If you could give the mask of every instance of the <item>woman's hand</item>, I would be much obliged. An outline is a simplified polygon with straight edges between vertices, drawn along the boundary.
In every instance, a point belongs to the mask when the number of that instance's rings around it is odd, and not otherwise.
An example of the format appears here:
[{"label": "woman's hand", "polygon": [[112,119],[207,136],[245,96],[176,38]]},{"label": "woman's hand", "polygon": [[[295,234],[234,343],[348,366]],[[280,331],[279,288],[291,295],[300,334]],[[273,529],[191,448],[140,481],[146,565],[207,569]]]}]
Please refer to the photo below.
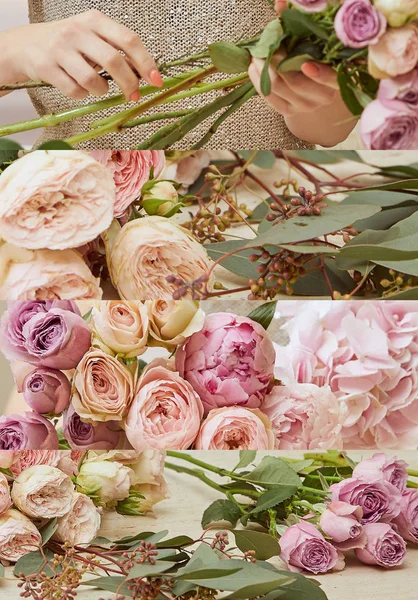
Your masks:
[{"label": "woman's hand", "polygon": [[0,83],[22,83],[29,80],[44,81],[51,84],[73,99],[83,99],[89,94],[100,96],[108,92],[108,82],[97,73],[97,67],[106,70],[121,89],[126,98],[136,101],[140,98],[138,74],[150,84],[158,87],[162,87],[162,79],[155,62],[145,48],[138,35],[96,10],[91,10],[73,17],[59,21],[23,26],[0,33]]}]

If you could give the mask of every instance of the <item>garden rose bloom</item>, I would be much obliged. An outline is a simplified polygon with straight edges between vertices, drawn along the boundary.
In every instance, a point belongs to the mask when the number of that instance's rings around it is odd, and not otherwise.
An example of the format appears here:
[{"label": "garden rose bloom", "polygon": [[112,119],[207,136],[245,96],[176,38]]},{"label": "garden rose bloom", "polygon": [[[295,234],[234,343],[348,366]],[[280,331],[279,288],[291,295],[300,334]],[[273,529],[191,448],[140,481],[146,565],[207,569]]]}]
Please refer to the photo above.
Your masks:
[{"label": "garden rose bloom", "polygon": [[88,458],[81,466],[76,481],[77,491],[88,496],[93,496],[97,505],[109,508],[116,506],[117,502],[123,500],[128,497],[131,484],[130,478],[131,474],[130,468],[117,462],[102,460],[89,461]]},{"label": "garden rose bloom", "polygon": [[96,507],[91,499],[86,495],[75,492],[73,495],[71,507],[68,513],[61,517],[57,521],[58,527],[54,534],[54,538],[63,543],[68,543],[72,546],[77,545],[89,545],[97,535],[101,522],[101,517]]},{"label": "garden rose bloom", "polygon": [[416,149],[418,146],[418,118],[415,111],[410,108],[406,103],[395,100],[382,102],[379,100],[375,100],[368,104],[362,113],[360,121],[360,132],[361,138],[366,148],[374,150],[409,149]]},{"label": "garden rose bloom", "polygon": [[148,337],[148,313],[147,308],[142,302],[130,302],[109,301],[105,302],[101,302],[99,307],[94,307],[92,313],[92,323],[95,333],[100,338],[97,343],[101,346],[103,344],[114,353],[129,358],[138,356],[145,351]]},{"label": "garden rose bloom", "polygon": [[344,45],[351,48],[363,48],[371,45],[376,44],[385,31],[386,27],[386,18],[373,6],[369,0],[344,0],[343,4],[336,14],[334,22],[335,31],[337,36]]},{"label": "garden rose bloom", "polygon": [[58,415],[62,413],[68,406],[70,402],[71,392],[71,385],[67,377],[60,371],[42,367],[38,367],[25,377],[23,384],[23,394],[26,401],[33,410],[41,414],[45,414],[52,413]]},{"label": "garden rose bloom", "polygon": [[58,464],[63,451],[57,450],[19,450],[14,453],[14,458],[13,463],[10,467],[10,469],[16,478],[19,474],[23,471],[34,465],[44,464],[56,467]]},{"label": "garden rose bloom", "polygon": [[32,251],[18,249],[8,244],[4,244],[0,249],[0,299],[7,300],[35,300],[58,299],[64,300],[101,299],[102,291],[99,286],[99,280],[94,277],[79,253],[73,250],[57,251],[46,250]]},{"label": "garden rose bloom", "polygon": [[34,412],[25,412],[21,414],[9,415],[0,417],[0,449],[7,450],[42,449],[54,450],[58,449],[59,443],[57,432],[51,422]]},{"label": "garden rose bloom", "polygon": [[362,509],[358,506],[353,506],[344,502],[336,501],[328,504],[326,510],[321,514],[320,521],[320,526],[323,532],[329,537],[339,550],[345,551],[360,547],[364,547],[366,538],[363,534],[363,526],[359,521],[362,516]]},{"label": "garden rose bloom", "polygon": [[304,11],[305,12],[309,12],[313,13],[317,12],[321,12],[326,9],[328,4],[328,0],[291,0],[291,4]]},{"label": "garden rose bloom", "polygon": [[408,489],[403,492],[401,500],[401,510],[398,516],[394,519],[397,529],[404,539],[418,544],[418,489]]},{"label": "garden rose bloom", "polygon": [[378,521],[388,522],[392,520],[399,514],[401,507],[401,495],[398,488],[383,479],[373,482],[362,481],[361,479],[347,478],[338,483],[333,484],[329,488],[332,494],[332,501],[342,501],[352,505],[361,507],[363,511],[363,515],[361,519],[361,524],[374,523]]},{"label": "garden rose bloom", "polygon": [[399,460],[395,457],[390,459],[383,453],[375,453],[372,458],[363,460],[357,465],[353,471],[353,477],[365,481],[373,482],[382,479],[392,484],[401,492],[405,492],[408,477],[407,468],[407,463],[403,460]]},{"label": "garden rose bloom", "polygon": [[132,400],[134,387],[135,377],[129,368],[113,357],[100,350],[92,349],[83,357],[76,370],[73,380],[73,394],[72,403],[75,410],[82,419],[93,422],[121,421],[126,415]]},{"label": "garden rose bloom", "polygon": [[282,449],[337,449],[342,447],[343,441],[341,433],[345,415],[343,406],[327,386],[319,387],[313,384],[295,384],[284,386],[275,386],[262,404],[262,409],[267,415],[271,421],[276,439],[276,447]]},{"label": "garden rose bloom", "polygon": [[380,79],[390,77],[395,77],[409,72],[415,68],[418,62],[418,28],[412,24],[401,28],[388,29],[376,44],[370,46],[368,54],[368,69],[370,74],[374,77]]},{"label": "garden rose bloom", "polygon": [[19,474],[13,482],[11,495],[15,506],[26,515],[33,518],[37,518],[48,519],[62,516],[70,511],[74,489],[74,487],[70,477],[58,469],[48,465],[36,465],[30,467]]},{"label": "garden rose bloom", "polygon": [[418,69],[416,68],[409,72],[394,78],[381,80],[379,85],[377,97],[384,105],[386,101],[398,100],[405,103],[411,107],[418,107]]},{"label": "garden rose bloom", "polygon": [[127,439],[136,450],[142,450],[146,448],[167,449],[186,449],[192,445],[198,433],[203,413],[203,404],[191,385],[176,373],[158,364],[151,364],[142,376],[137,385],[133,401],[126,420],[125,428]]},{"label": "garden rose bloom", "polygon": [[380,523],[369,523],[364,526],[364,532],[367,538],[366,544],[364,548],[355,549],[356,556],[364,563],[372,565],[378,565],[387,568],[398,566],[403,562],[406,556],[406,544],[403,538],[392,528],[390,524]]},{"label": "garden rose bloom", "polygon": [[171,158],[168,166],[169,174],[165,171],[163,176],[168,179],[172,179],[186,187],[192,185],[199,177],[203,169],[209,166],[210,162],[210,153],[206,150],[198,150],[196,151],[180,151]]},{"label": "garden rose bloom", "polygon": [[281,552],[280,557],[285,563],[287,567],[290,571],[297,572],[308,571],[316,574],[323,573],[333,570],[342,570],[344,567],[344,559],[342,554],[330,543],[326,541],[315,525],[301,521],[296,524],[289,527],[280,538],[280,542]]},{"label": "garden rose bloom", "polygon": [[116,201],[114,207],[114,217],[120,217],[133,202],[140,198],[143,185],[150,179],[152,168],[153,172],[153,178],[158,178],[165,166],[165,152],[158,150],[154,151],[146,150],[95,150],[90,153],[96,160],[105,165],[112,175],[116,186]]},{"label": "garden rose bloom", "polygon": [[112,421],[101,423],[96,423],[94,427],[91,423],[83,422],[79,415],[75,411],[72,403],[64,413],[63,418],[63,433],[71,448],[77,450],[100,449],[106,450],[114,448],[118,446],[122,433],[117,423],[112,423]]},{"label": "garden rose bloom", "polygon": [[167,281],[167,277],[174,277],[190,282],[206,274],[211,263],[204,247],[186,230],[163,217],[152,216],[133,220],[117,231],[116,225],[107,232],[104,238],[107,248],[107,260],[112,281],[122,299],[129,300],[139,300],[170,299],[177,288],[174,284]]},{"label": "garden rose bloom", "polygon": [[110,172],[87,154],[79,151],[49,151],[40,150],[27,154],[15,162],[0,175],[0,237],[22,248],[60,250],[77,247],[91,241],[109,227],[112,220],[115,197],[115,186]]},{"label": "garden rose bloom", "polygon": [[31,520],[17,510],[11,509],[0,515],[0,559],[12,562],[17,562],[21,557],[30,552],[33,552],[41,547],[42,543],[42,537],[38,530]]},{"label": "garden rose bloom", "polygon": [[10,469],[11,466],[16,458],[18,454],[18,452],[10,450],[0,450],[0,468],[3,469]]},{"label": "garden rose bloom", "polygon": [[418,16],[418,4],[417,0],[374,0],[374,4],[377,10],[385,16],[388,22],[391,27],[400,27],[404,25],[409,21],[415,20]]},{"label": "garden rose bloom", "polygon": [[71,477],[78,475],[79,466],[80,462],[85,455],[85,451],[73,450],[61,450],[57,467],[62,471]]},{"label": "garden rose bloom", "polygon": [[212,409],[233,405],[237,405],[253,408],[259,407],[266,394],[273,375],[275,355],[274,347],[267,333],[260,324],[248,318],[224,312],[207,315],[202,329],[188,338],[183,346],[179,348],[176,354],[176,366],[181,375],[190,382],[202,400],[206,413]]},{"label": "garden rose bloom", "polygon": [[9,509],[12,504],[9,487],[8,480],[6,476],[2,473],[0,473],[0,514],[4,513],[5,511]]},{"label": "garden rose bloom", "polygon": [[265,450],[274,448],[274,436],[269,419],[264,413],[257,409],[250,409],[243,407],[234,406],[211,410],[202,425],[198,436],[195,442],[195,449],[212,450],[243,450],[248,449]]},{"label": "garden rose bloom", "polygon": [[157,300],[148,302],[150,332],[150,338],[148,342],[150,346],[162,346],[172,351],[194,333],[202,329],[205,318],[205,314],[203,310],[199,308],[199,304],[192,300],[186,299],[177,301],[171,300],[167,301],[163,300]]}]

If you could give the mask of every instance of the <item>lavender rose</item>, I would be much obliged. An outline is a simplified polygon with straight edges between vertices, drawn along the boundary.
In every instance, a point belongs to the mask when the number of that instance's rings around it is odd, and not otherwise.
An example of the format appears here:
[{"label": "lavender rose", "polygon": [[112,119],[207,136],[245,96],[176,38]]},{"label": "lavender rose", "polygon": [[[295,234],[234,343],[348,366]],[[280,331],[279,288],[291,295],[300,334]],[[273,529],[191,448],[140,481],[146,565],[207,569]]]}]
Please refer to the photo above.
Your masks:
[{"label": "lavender rose", "polygon": [[356,556],[364,563],[372,565],[378,565],[387,568],[395,567],[401,564],[406,556],[406,544],[403,538],[392,528],[390,524],[380,523],[370,523],[364,526],[364,532],[367,537],[367,541],[364,548],[355,549]]},{"label": "lavender rose", "polygon": [[295,6],[305,12],[315,13],[316,12],[321,12],[326,9],[329,0],[291,0],[291,4]]},{"label": "lavender rose", "polygon": [[334,23],[335,31],[337,36],[344,45],[351,48],[363,48],[375,44],[385,32],[387,24],[384,16],[376,10],[369,0],[345,0],[336,15]]},{"label": "lavender rose", "polygon": [[58,415],[62,413],[67,407],[70,401],[71,395],[71,385],[67,377],[61,371],[40,367],[35,369],[24,378],[23,385],[23,394],[26,401],[33,410],[41,414],[45,414],[52,413]]},{"label": "lavender rose", "polygon": [[400,511],[401,495],[397,487],[382,479],[374,482],[368,482],[353,478],[348,478],[331,486],[330,490],[332,494],[332,501],[342,501],[354,506],[360,506],[364,512],[360,523],[374,523],[378,521],[389,522],[398,515]]},{"label": "lavender rose", "polygon": [[201,330],[193,334],[176,352],[176,367],[182,377],[189,381],[202,400],[206,414],[212,409],[235,405],[251,408],[259,407],[267,392],[272,379],[275,357],[274,346],[264,328],[258,323],[247,317],[222,312],[208,315]]},{"label": "lavender rose", "polygon": [[344,502],[338,501],[329,503],[325,511],[321,514],[320,521],[320,525],[323,532],[330,537],[335,546],[340,550],[345,551],[360,547],[364,547],[366,538],[363,532],[363,526],[359,521],[362,516],[362,509],[358,506],[353,506]]},{"label": "lavender rose", "polygon": [[362,113],[360,121],[360,133],[363,143],[367,149],[378,150],[405,150],[418,148],[418,116],[416,111],[412,110],[407,103],[395,100],[382,102],[379,100],[374,100],[368,104]]},{"label": "lavender rose", "polygon": [[377,99],[385,103],[385,101],[397,100],[401,101],[414,108],[418,106],[418,69],[416,68],[405,74],[392,78],[387,78],[380,81],[378,90]]},{"label": "lavender rose", "polygon": [[404,491],[401,500],[401,510],[399,515],[394,520],[398,530],[402,537],[407,540],[417,544],[418,542],[418,489],[409,489]]},{"label": "lavender rose", "polygon": [[[75,450],[99,449],[106,450],[114,449],[118,446],[122,432],[116,423],[109,422],[103,423],[98,423],[95,427],[90,423],[86,423],[82,421],[79,415],[75,412],[74,408],[71,404],[63,414],[63,433],[71,448]],[[115,427],[112,430],[112,423]]]},{"label": "lavender rose", "polygon": [[407,463],[394,457],[390,459],[383,453],[375,453],[372,458],[361,461],[353,471],[353,477],[359,479],[372,482],[381,479],[381,478],[395,486],[401,492],[405,491],[408,477],[407,468]]},{"label": "lavender rose", "polygon": [[46,449],[53,450],[58,449],[59,443],[57,432],[54,427],[48,420],[34,412],[24,412],[23,414],[9,415],[0,417],[0,450]]}]

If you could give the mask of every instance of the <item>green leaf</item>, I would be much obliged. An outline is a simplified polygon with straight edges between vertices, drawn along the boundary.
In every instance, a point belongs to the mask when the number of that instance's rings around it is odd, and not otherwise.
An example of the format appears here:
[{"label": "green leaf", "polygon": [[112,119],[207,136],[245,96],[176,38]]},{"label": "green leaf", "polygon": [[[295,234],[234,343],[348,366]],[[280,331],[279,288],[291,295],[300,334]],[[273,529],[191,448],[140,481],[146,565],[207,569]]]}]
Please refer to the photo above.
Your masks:
[{"label": "green leaf", "polygon": [[393,294],[382,299],[387,300],[418,300],[418,287],[415,287],[410,289]]},{"label": "green leaf", "polygon": [[277,301],[273,301],[271,302],[266,302],[254,309],[248,314],[248,318],[259,323],[266,331],[274,317],[277,304]]},{"label": "green leaf", "polygon": [[[280,588],[280,590],[274,591],[264,596],[263,600],[327,600],[327,596],[316,581],[297,573],[292,573],[293,581]],[[280,571],[285,575],[286,571]]]},{"label": "green leaf", "polygon": [[283,29],[279,19],[275,19],[268,24],[263,31],[258,42],[250,51],[253,57],[263,59],[267,58],[279,48],[283,37]]},{"label": "green leaf", "polygon": [[285,32],[298,37],[309,37],[313,35],[323,40],[327,40],[329,36],[329,33],[314,21],[312,17],[307,14],[289,7],[281,13],[281,19]]},{"label": "green leaf", "polygon": [[217,67],[218,70],[224,73],[241,73],[247,71],[251,61],[251,57],[249,51],[232,43],[221,41],[209,45],[209,54],[213,64]]},{"label": "green leaf", "polygon": [[341,67],[337,72],[337,80],[339,87],[341,96],[343,100],[347,107],[353,115],[358,116],[362,113],[363,109],[362,105],[359,102],[353,89],[350,77],[349,77]]},{"label": "green leaf", "polygon": [[140,542],[144,540],[157,544],[159,542],[168,534],[168,530],[165,530],[157,533],[151,532],[142,532],[134,536],[122,538],[113,543],[119,546],[129,546],[137,542]]},{"label": "green leaf", "polygon": [[307,62],[312,61],[313,57],[309,54],[300,54],[295,56],[289,57],[283,60],[279,65],[277,71],[281,72],[300,71],[303,64]]},{"label": "green leaf", "polygon": [[17,142],[13,140],[5,138],[1,139],[0,140],[0,151],[17,151],[24,150],[23,146]]},{"label": "green leaf", "polygon": [[129,572],[128,578],[130,579],[147,577],[150,576],[155,576],[168,570],[173,567],[177,563],[168,561],[157,560],[154,564],[147,562],[140,564],[136,564]]},{"label": "green leaf", "polygon": [[118,592],[121,596],[125,595],[129,597],[133,596],[131,591],[130,593],[128,586],[127,579],[124,575],[120,576],[106,576],[98,577],[94,579],[83,581],[83,585],[94,587],[103,590],[115,593]]},{"label": "green leaf", "polygon": [[297,489],[295,486],[285,486],[279,488],[275,487],[271,488],[260,496],[255,507],[251,512],[251,514],[256,514],[269,509],[279,504],[293,495]]},{"label": "green leaf", "polygon": [[341,205],[352,204],[371,204],[379,206],[383,208],[393,208],[400,204],[404,204],[406,202],[418,203],[418,197],[410,194],[408,196],[408,191],[400,192],[385,190],[366,189],[357,191],[355,190],[349,192],[341,203]]},{"label": "green leaf", "polygon": [[390,209],[383,210],[379,213],[368,218],[357,221],[353,224],[354,229],[360,232],[364,231],[367,229],[384,230],[388,229],[398,222],[407,218],[413,214],[418,210],[418,204],[411,206],[406,206]]},{"label": "green leaf", "polygon": [[[39,571],[39,569],[43,566],[44,562],[44,558],[43,554],[39,551],[34,551],[36,552],[31,552],[25,555],[16,562],[13,572],[16,577],[21,573],[25,575],[30,575]],[[53,560],[54,556],[53,552],[48,549],[44,551],[48,562]],[[43,569],[47,574],[50,577],[53,573],[52,569],[47,565]]]},{"label": "green leaf", "polygon": [[177,571],[178,574],[182,574],[187,573],[201,569],[208,565],[218,563],[220,562],[216,553],[210,546],[205,543],[201,543],[197,548],[191,557],[188,563]]},{"label": "green leaf", "polygon": [[194,540],[190,537],[186,535],[181,535],[170,539],[159,542],[156,544],[157,548],[178,548],[191,545]]},{"label": "green leaf", "polygon": [[252,248],[242,249],[247,240],[232,240],[230,241],[204,245],[210,257],[214,260],[218,260],[230,252],[237,251],[237,253],[225,258],[221,263],[222,267],[235,274],[250,279],[257,279],[259,276],[257,272],[257,264],[249,261],[249,256],[255,252]]},{"label": "green leaf", "polygon": [[206,529],[215,523],[219,523],[224,521],[229,522],[231,526],[235,526],[236,523],[241,515],[241,512],[237,504],[230,500],[224,499],[218,499],[211,504],[203,513],[201,524],[203,529]]},{"label": "green leaf", "polygon": [[341,162],[344,160],[350,160],[355,162],[364,163],[364,161],[358,153],[357,151],[351,150],[300,150],[296,151],[290,151],[289,154],[291,155],[313,163],[322,164],[332,164]]},{"label": "green leaf", "polygon": [[[272,169],[274,166],[276,158],[273,152],[268,150],[259,150],[255,155],[252,161],[252,164],[263,169]],[[254,152],[250,150],[242,150],[237,153],[247,162],[254,153]]]},{"label": "green leaf", "polygon": [[1,563],[0,565],[0,578],[3,578],[5,575],[5,568]]},{"label": "green leaf", "polygon": [[313,465],[314,461],[310,459],[305,459],[307,460],[301,460],[295,463],[289,463],[289,466],[298,473],[308,468]]},{"label": "green leaf", "polygon": [[44,143],[40,145],[37,149],[40,150],[72,150],[73,148],[71,145],[66,142],[62,140],[51,140],[49,141]]},{"label": "green leaf", "polygon": [[[239,461],[235,467],[234,470],[235,471],[238,469],[247,467],[247,466],[253,462],[256,457],[257,453],[255,450],[241,450],[239,453]],[[233,485],[237,485],[234,482]]]},{"label": "green leaf", "polygon": [[49,521],[40,531],[42,538],[42,544],[43,546],[51,539],[58,527],[57,517]]},{"label": "green leaf", "polygon": [[257,467],[249,473],[247,474],[246,479],[248,482],[267,487],[271,487],[275,486],[280,487],[294,486],[295,490],[301,485],[301,480],[295,471],[285,462],[278,457],[270,456],[265,456]]}]

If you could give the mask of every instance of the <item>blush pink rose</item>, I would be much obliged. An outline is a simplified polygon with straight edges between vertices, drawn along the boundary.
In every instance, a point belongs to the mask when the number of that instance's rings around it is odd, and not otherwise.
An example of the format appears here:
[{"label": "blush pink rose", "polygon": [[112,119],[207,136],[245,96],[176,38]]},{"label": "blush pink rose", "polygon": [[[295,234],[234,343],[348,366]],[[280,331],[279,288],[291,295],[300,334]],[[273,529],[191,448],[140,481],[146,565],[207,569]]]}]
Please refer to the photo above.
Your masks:
[{"label": "blush pink rose", "polygon": [[361,479],[347,478],[338,483],[331,485],[329,489],[332,494],[332,502],[341,501],[354,506],[362,507],[363,515],[360,521],[362,524],[379,522],[390,522],[400,513],[401,507],[401,494],[398,488],[383,479],[373,482],[362,481]]},{"label": "blush pink rose", "polygon": [[212,409],[235,405],[251,408],[259,407],[267,392],[272,380],[275,355],[273,344],[264,328],[258,323],[249,318],[224,312],[207,315],[202,329],[189,337],[176,353],[176,366],[182,376],[189,381],[202,400],[206,414]]},{"label": "blush pink rose", "polygon": [[274,448],[274,436],[269,419],[264,413],[257,409],[250,409],[243,407],[233,406],[211,410],[204,421],[195,442],[195,448],[202,450],[269,450]]},{"label": "blush pink rose", "polygon": [[105,165],[112,175],[116,186],[116,201],[114,207],[114,217],[120,217],[134,201],[140,198],[143,185],[150,179],[152,170],[152,175],[154,179],[158,178],[165,166],[165,155],[164,151],[158,150],[95,150],[90,152],[91,156],[104,165]]},{"label": "blush pink rose", "polygon": [[389,77],[395,77],[410,72],[417,66],[418,60],[418,29],[414,23],[406,26],[397,28],[389,28],[382,36],[377,43],[369,47],[368,52],[368,69],[370,74],[375,78],[382,79]]},{"label": "blush pink rose", "polygon": [[344,557],[334,546],[325,539],[316,526],[308,522],[301,521],[296,524],[289,527],[280,538],[280,542],[281,552],[280,557],[290,571],[297,572],[307,571],[316,574],[325,573],[332,570],[342,570],[344,567]]},{"label": "blush pink rose", "polygon": [[403,562],[406,556],[406,544],[403,538],[392,528],[390,524],[380,523],[369,523],[364,526],[364,532],[367,538],[366,544],[364,548],[355,549],[356,556],[364,563],[371,565],[378,565],[386,568],[390,568],[398,566]]},{"label": "blush pink rose", "polygon": [[337,501],[328,504],[326,510],[321,514],[320,521],[320,526],[322,530],[332,541],[337,548],[342,551],[351,550],[355,548],[364,547],[366,539],[363,533],[363,526],[359,521],[362,516],[362,509],[358,506],[353,506],[345,502]]},{"label": "blush pink rose", "polygon": [[9,483],[7,477],[2,473],[0,473],[0,514],[1,514],[8,510],[12,506],[12,502],[10,494]]},{"label": "blush pink rose", "polygon": [[52,414],[60,415],[68,406],[70,402],[71,390],[71,385],[65,374],[57,370],[40,367],[35,369],[24,379],[23,386],[23,394],[26,401],[32,409],[41,414]]},{"label": "blush pink rose", "polygon": [[368,104],[362,113],[360,121],[360,133],[363,144],[367,149],[376,150],[401,150],[416,149],[418,146],[418,120],[414,107],[406,103],[395,100],[387,100],[383,101],[376,99]]},{"label": "blush pink rose", "polygon": [[46,464],[55,467],[58,465],[62,451],[58,450],[38,450],[20,450],[15,452],[13,463],[10,468],[14,476],[16,477],[23,471],[34,465]]},{"label": "blush pink rose", "polygon": [[353,469],[353,477],[359,479],[371,482],[383,479],[393,485],[401,492],[405,492],[408,477],[407,468],[407,464],[404,460],[400,460],[395,457],[388,459],[385,453],[375,453],[372,458],[363,460]]},{"label": "blush pink rose", "polygon": [[17,510],[11,509],[0,515],[0,559],[12,562],[16,562],[23,556],[40,548],[42,544],[42,539],[41,535],[36,527],[30,519]]},{"label": "blush pink rose", "polygon": [[201,400],[191,385],[176,373],[163,366],[151,364],[142,375],[137,385],[133,401],[126,420],[125,428],[127,439],[136,450],[143,450],[147,448],[164,449],[187,449],[192,445],[199,431],[200,423],[203,416],[203,408]]},{"label": "blush pink rose", "polygon": [[25,155],[16,161],[0,175],[0,237],[6,241],[20,247],[31,249],[41,249],[60,250],[78,247],[93,240],[110,226],[112,220],[115,197],[115,187],[110,172],[85,152],[73,150],[69,151],[51,151],[39,150]]},{"label": "blush pink rose", "polygon": [[275,386],[262,404],[262,409],[270,419],[276,439],[276,447],[282,449],[299,449],[303,450],[316,449],[337,449],[342,447],[343,441],[341,432],[345,417],[344,408],[335,395],[327,386],[319,387],[313,384],[301,384],[296,383],[285,386]]},{"label": "blush pink rose", "polygon": [[396,100],[403,102],[412,107],[418,106],[418,69],[416,68],[411,71],[398,77],[389,79],[389,78],[381,80],[378,90],[377,99],[382,102]]},{"label": "blush pink rose", "polygon": [[418,544],[418,489],[407,489],[403,491],[401,502],[401,510],[398,516],[393,521],[397,528],[397,529],[404,539],[416,544]]},{"label": "blush pink rose", "polygon": [[291,4],[296,7],[300,9],[304,12],[312,13],[321,12],[325,10],[328,4],[328,0],[291,0]]}]

